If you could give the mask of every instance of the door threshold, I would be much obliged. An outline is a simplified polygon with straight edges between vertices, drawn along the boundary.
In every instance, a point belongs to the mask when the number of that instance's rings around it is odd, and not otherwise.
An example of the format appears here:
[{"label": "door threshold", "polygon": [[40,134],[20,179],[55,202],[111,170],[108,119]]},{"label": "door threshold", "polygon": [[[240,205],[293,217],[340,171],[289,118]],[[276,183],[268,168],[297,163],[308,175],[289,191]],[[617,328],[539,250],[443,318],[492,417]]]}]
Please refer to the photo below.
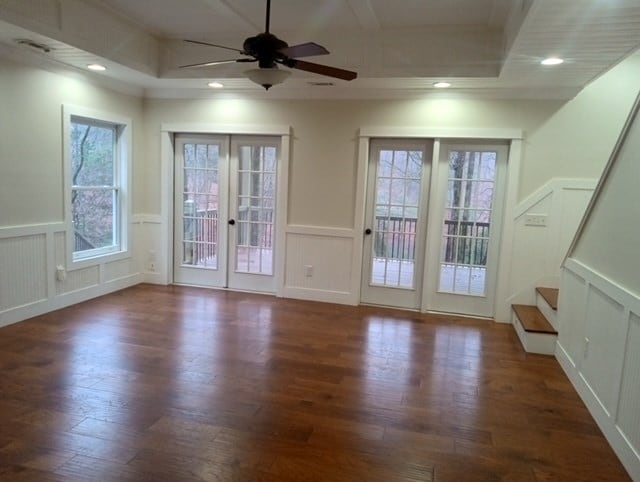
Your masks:
[{"label": "door threshold", "polygon": [[193,284],[172,282],[172,285],[177,286],[184,287],[188,287],[208,289],[212,290],[233,292],[242,293],[262,295],[272,296],[276,297],[278,295],[274,292],[267,292],[226,287],[213,286]]}]

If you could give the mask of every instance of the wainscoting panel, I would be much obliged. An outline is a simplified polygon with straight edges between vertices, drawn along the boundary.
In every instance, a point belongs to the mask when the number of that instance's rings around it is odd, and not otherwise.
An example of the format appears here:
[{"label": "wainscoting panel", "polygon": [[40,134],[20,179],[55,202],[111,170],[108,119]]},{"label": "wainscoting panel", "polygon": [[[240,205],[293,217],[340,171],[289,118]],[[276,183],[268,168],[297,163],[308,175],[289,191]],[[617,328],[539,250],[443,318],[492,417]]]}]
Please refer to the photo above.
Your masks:
[{"label": "wainscoting panel", "polygon": [[[0,318],[0,327],[13,323],[139,283],[143,279],[135,268],[134,258],[130,258],[103,264],[98,259],[94,264],[77,269],[67,270],[65,236],[65,223],[50,223],[37,225],[0,227]],[[66,268],[59,278],[56,272],[57,265]]]},{"label": "wainscoting panel", "polygon": [[[511,304],[535,304],[535,290],[536,286],[558,287],[561,265],[594,190],[597,181],[593,179],[578,179],[554,178],[518,204],[514,210],[513,227],[513,241],[510,246],[504,246],[501,250],[501,262],[510,263],[508,288],[502,299],[496,299],[496,321],[506,321],[511,319]],[[543,226],[528,225],[528,215],[544,216],[547,224]]]},{"label": "wainscoting panel", "polygon": [[286,233],[286,248],[285,274],[283,296],[294,298],[349,304],[358,304],[357,295],[352,291],[354,273],[352,271],[353,245],[353,234],[352,230],[331,229],[300,227],[300,229],[293,228]]},{"label": "wainscoting panel", "polygon": [[99,266],[91,266],[89,267],[83,268],[71,271],[67,271],[65,280],[63,281],[56,280],[56,294],[60,295],[99,285],[100,283],[99,270]]},{"label": "wainscoting panel", "polygon": [[13,308],[41,301],[47,298],[47,283],[46,274],[47,266],[46,233],[11,237],[0,239],[0,265],[2,269],[0,273],[0,312]]},{"label": "wainscoting panel", "polygon": [[629,333],[626,342],[626,349],[624,367],[621,386],[617,423],[618,428],[631,445],[637,450],[640,450],[640,410],[638,404],[640,401],[640,315],[630,312]]},{"label": "wainscoting panel", "polygon": [[581,374],[599,400],[607,414],[611,414],[615,412],[623,358],[623,352],[618,348],[624,346],[626,331],[623,306],[612,298],[594,286],[590,286],[587,302],[586,315],[585,351],[581,369]]},{"label": "wainscoting panel", "polygon": [[589,267],[573,258],[568,258],[561,277],[558,315],[559,335],[556,352],[556,357],[632,478],[640,481],[640,297],[607,279]]},{"label": "wainscoting panel", "polygon": [[103,281],[108,282],[115,280],[124,278],[130,275],[133,269],[133,258],[129,258],[104,264],[103,271]]}]

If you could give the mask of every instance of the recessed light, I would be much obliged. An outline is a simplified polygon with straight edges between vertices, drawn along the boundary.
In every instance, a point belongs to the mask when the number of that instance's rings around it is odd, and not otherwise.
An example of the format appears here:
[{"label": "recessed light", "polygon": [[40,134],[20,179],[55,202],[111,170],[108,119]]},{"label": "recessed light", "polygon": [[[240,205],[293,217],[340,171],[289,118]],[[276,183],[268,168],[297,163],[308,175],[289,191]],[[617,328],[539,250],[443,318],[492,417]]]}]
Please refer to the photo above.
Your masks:
[{"label": "recessed light", "polygon": [[106,67],[100,64],[90,64],[86,66],[89,70],[96,71],[105,71],[106,69]]},{"label": "recessed light", "polygon": [[452,85],[448,82],[440,81],[442,82],[437,82],[432,85],[436,88],[447,88],[451,86]]},{"label": "recessed light", "polygon": [[542,65],[549,66],[562,64],[564,61],[563,59],[556,57],[548,57],[550,58],[546,58],[540,62]]},{"label": "recessed light", "polygon": [[224,86],[225,85],[221,83],[216,81],[212,81],[214,82],[209,82],[207,85],[212,88],[223,88]]}]

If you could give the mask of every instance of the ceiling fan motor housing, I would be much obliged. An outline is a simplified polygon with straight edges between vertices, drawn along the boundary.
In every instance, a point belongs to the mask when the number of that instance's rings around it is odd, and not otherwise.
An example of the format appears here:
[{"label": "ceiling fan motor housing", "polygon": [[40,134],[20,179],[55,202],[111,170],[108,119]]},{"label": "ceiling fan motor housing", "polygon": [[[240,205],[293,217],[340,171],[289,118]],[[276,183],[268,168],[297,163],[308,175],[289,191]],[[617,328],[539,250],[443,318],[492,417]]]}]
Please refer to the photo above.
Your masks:
[{"label": "ceiling fan motor housing", "polygon": [[262,33],[252,37],[250,37],[245,40],[243,44],[243,52],[258,59],[259,67],[262,68],[271,68],[275,66],[275,61],[283,56],[277,52],[279,50],[288,47],[288,44],[271,33]]}]

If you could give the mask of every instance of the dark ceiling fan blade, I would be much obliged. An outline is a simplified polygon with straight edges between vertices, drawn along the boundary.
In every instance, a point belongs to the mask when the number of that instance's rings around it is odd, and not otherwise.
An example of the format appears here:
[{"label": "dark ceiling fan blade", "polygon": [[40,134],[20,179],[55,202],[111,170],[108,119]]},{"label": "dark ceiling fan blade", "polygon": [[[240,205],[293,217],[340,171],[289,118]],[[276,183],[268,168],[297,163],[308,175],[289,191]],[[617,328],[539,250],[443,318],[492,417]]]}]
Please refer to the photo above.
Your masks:
[{"label": "dark ceiling fan blade", "polygon": [[247,54],[243,51],[239,49],[234,48],[216,44],[201,41],[191,40],[185,39],[184,42],[192,43],[195,44],[208,46],[230,50],[237,52],[241,54],[245,55]]},{"label": "dark ceiling fan blade", "polygon": [[204,62],[192,64],[182,65],[178,68],[200,68],[219,65],[240,62],[249,62],[256,61],[253,59],[234,59],[230,60],[226,60],[214,61]]},{"label": "dark ceiling fan blade", "polygon": [[357,73],[355,72],[319,64],[294,59],[290,59],[283,64],[288,67],[327,76],[349,81],[357,78]]},{"label": "dark ceiling fan blade", "polygon": [[308,42],[306,43],[300,44],[283,48],[277,51],[286,57],[291,58],[296,58],[320,55],[325,55],[330,53],[325,47],[313,42]]}]

